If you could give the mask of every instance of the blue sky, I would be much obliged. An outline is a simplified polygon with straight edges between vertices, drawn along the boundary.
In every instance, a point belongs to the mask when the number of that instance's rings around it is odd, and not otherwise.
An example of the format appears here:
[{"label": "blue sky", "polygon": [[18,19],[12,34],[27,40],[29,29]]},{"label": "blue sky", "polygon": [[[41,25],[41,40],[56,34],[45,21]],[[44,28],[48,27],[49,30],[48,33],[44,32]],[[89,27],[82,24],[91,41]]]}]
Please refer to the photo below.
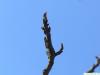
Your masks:
[{"label": "blue sky", "polygon": [[[96,55],[100,55],[100,27],[100,0],[0,0],[0,75],[42,75],[42,71],[46,66],[48,62],[47,57],[45,51],[44,41],[43,39],[44,35],[41,29],[42,23],[42,16],[45,11],[49,12],[48,13],[48,17],[50,25],[52,29],[52,39],[54,47],[56,51],[60,49],[60,45],[63,41],[64,47],[64,51],[61,56],[56,57],[54,66],[53,67],[51,73],[50,71],[50,75],[83,75],[83,73],[87,71],[94,62],[95,64],[95,57]],[[100,68],[98,68],[97,71],[100,72]]]}]

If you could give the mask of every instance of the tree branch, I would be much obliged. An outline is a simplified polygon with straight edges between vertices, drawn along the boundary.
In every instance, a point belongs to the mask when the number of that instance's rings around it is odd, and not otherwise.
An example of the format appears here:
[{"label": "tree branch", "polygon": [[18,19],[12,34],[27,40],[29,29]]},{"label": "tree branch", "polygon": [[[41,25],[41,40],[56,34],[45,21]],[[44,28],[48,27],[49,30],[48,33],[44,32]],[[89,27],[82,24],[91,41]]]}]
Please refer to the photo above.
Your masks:
[{"label": "tree branch", "polygon": [[95,70],[100,64],[100,57],[96,56],[96,60],[97,60],[95,64],[93,64],[93,65],[87,72],[87,73],[91,73],[95,72]]},{"label": "tree branch", "polygon": [[63,44],[62,42],[61,47],[59,51],[55,53],[55,56],[60,55],[63,51],[63,47],[64,49]]},{"label": "tree branch", "polygon": [[45,35],[44,38],[45,46],[47,50],[46,52],[48,57],[48,63],[47,67],[43,70],[43,75],[48,75],[50,71],[51,70],[54,63],[54,60],[55,56],[60,55],[63,51],[63,44],[61,44],[61,49],[57,52],[55,54],[55,51],[52,45],[51,35],[50,30],[51,32],[51,29],[48,23],[47,14],[48,13],[44,13],[43,18],[43,25],[42,29]]}]

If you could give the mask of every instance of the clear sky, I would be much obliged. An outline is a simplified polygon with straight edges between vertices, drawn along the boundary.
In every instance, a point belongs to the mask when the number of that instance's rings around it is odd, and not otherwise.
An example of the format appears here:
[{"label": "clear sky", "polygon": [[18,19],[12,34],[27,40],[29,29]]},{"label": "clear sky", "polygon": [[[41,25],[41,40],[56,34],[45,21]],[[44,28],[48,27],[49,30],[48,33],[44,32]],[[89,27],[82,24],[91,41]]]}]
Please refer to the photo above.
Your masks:
[{"label": "clear sky", "polygon": [[[64,51],[60,56],[56,57],[54,66],[53,67],[51,73],[50,71],[50,75],[83,75],[83,73],[87,71],[94,62],[95,64],[95,57],[96,55],[100,55],[100,0],[0,0],[0,75],[42,75],[42,71],[46,66],[48,61],[47,58],[45,51],[44,40],[43,41],[44,35],[41,29],[42,23],[42,16],[45,11],[49,12],[48,13],[48,17],[50,25],[52,29],[52,39],[54,47],[56,51],[60,49],[60,44],[63,43],[64,45]],[[100,72],[100,67],[96,70]]]}]

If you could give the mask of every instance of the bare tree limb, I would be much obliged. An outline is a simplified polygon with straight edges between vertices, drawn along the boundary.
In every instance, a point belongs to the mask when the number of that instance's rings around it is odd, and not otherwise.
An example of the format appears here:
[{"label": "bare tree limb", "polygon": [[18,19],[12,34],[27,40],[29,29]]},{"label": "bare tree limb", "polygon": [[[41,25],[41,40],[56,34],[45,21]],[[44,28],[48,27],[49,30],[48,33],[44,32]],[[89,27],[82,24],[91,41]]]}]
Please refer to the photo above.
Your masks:
[{"label": "bare tree limb", "polygon": [[55,56],[60,55],[63,51],[63,44],[61,44],[61,49],[57,52],[56,53],[53,47],[51,37],[51,32],[50,34],[51,29],[48,23],[47,14],[48,13],[44,13],[43,18],[43,25],[42,29],[45,35],[44,38],[45,46],[47,50],[46,52],[48,57],[48,63],[47,67],[43,70],[43,75],[49,75],[50,70],[51,70],[54,63],[54,60]]},{"label": "bare tree limb", "polygon": [[93,65],[87,72],[87,73],[91,73],[95,72],[95,70],[100,64],[100,57],[96,56],[96,63],[94,64]]},{"label": "bare tree limb", "polygon": [[62,42],[61,47],[59,51],[55,53],[55,56],[60,55],[63,51],[63,47],[64,49],[63,44]]}]

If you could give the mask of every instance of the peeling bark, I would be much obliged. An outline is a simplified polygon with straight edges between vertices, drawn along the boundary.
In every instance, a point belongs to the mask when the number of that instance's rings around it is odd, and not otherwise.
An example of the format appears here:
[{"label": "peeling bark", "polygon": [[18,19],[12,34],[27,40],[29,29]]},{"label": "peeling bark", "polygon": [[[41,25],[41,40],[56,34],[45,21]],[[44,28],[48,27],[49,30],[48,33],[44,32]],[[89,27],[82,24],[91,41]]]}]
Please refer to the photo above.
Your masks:
[{"label": "peeling bark", "polygon": [[59,55],[63,52],[63,44],[61,44],[61,47],[59,51],[57,52],[55,52],[55,51],[52,44],[51,35],[50,30],[51,32],[51,27],[49,26],[47,17],[47,13],[44,13],[43,18],[43,25],[42,29],[44,33],[45,36],[44,37],[45,46],[47,50],[47,53],[46,51],[48,58],[48,63],[47,67],[43,70],[43,75],[49,75],[49,73],[51,70],[53,66],[55,57]]}]

